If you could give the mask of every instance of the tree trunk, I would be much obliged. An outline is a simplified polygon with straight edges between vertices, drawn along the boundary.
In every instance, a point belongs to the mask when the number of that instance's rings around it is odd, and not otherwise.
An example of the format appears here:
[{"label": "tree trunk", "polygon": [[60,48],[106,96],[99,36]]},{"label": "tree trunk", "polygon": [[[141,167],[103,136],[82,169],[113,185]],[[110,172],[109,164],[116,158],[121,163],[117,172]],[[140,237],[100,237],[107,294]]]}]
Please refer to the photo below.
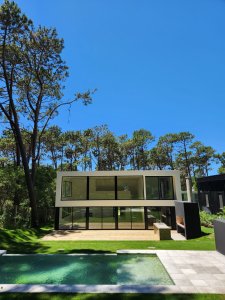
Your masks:
[{"label": "tree trunk", "polygon": [[34,184],[32,180],[32,175],[30,171],[29,166],[27,159],[24,145],[22,140],[21,133],[18,127],[16,126],[14,127],[15,131],[16,139],[17,139],[20,150],[23,167],[25,175],[26,184],[27,186],[30,203],[31,211],[31,227],[38,227],[38,216],[36,199],[34,187]]}]

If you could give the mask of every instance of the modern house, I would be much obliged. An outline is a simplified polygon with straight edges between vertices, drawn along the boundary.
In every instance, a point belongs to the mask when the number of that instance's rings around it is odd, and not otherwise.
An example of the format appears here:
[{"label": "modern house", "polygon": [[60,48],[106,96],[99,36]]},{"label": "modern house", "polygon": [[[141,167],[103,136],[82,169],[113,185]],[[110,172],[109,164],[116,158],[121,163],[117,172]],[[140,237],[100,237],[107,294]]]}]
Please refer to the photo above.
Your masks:
[{"label": "modern house", "polygon": [[225,205],[225,174],[220,174],[222,175],[216,175],[199,178],[197,180],[199,205],[201,209],[207,210],[211,212],[212,213],[217,213],[221,211],[221,209],[223,209]]},{"label": "modern house", "polygon": [[84,172],[70,171],[57,173],[57,179],[56,200],[55,204],[56,210],[55,229],[152,229],[155,222],[162,221],[168,225],[175,229],[176,227],[175,209],[174,200],[181,200],[180,171],[172,170],[174,171],[106,171]]}]

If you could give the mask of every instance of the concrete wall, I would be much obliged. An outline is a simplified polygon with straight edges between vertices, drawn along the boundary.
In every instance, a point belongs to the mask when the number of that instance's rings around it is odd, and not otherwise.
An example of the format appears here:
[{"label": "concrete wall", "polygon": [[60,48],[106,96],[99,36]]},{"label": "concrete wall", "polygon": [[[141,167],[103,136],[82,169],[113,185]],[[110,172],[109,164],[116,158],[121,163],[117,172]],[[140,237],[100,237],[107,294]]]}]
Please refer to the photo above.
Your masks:
[{"label": "concrete wall", "polygon": [[214,228],[215,236],[216,250],[222,254],[225,255],[225,240],[224,236],[225,230],[225,220],[223,219],[218,219],[214,221]]}]

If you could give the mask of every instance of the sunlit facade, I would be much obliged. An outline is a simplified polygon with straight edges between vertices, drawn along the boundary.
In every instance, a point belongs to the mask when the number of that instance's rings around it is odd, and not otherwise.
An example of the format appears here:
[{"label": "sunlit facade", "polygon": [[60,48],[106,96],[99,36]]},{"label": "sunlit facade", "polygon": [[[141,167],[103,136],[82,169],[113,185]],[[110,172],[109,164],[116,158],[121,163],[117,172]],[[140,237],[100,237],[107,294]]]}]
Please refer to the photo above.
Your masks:
[{"label": "sunlit facade", "polygon": [[154,222],[162,221],[172,227],[175,227],[175,215],[174,200],[181,200],[180,175],[179,171],[106,171],[84,172],[75,172],[71,171],[65,172],[58,172],[57,177],[56,204],[56,212],[55,229],[62,229],[152,229]]}]

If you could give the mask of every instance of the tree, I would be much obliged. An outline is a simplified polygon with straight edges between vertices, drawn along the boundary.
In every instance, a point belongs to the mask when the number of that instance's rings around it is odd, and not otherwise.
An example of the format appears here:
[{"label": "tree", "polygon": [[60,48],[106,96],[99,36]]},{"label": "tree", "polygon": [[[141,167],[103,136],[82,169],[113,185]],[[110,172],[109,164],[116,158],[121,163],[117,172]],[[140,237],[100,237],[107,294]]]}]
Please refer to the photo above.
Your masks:
[{"label": "tree", "polygon": [[157,147],[162,155],[164,155],[164,164],[168,166],[171,170],[174,170],[175,166],[175,148],[177,141],[178,143],[177,135],[172,133],[169,133],[159,138],[157,145]]},{"label": "tree", "polygon": [[149,169],[157,169],[162,170],[166,168],[168,164],[167,158],[167,154],[164,148],[159,146],[160,145],[156,145],[156,146],[152,148],[149,152],[149,159],[148,161]]},{"label": "tree", "polygon": [[103,125],[99,126],[95,126],[92,130],[93,135],[92,136],[92,140],[91,144],[92,146],[92,150],[93,158],[97,159],[94,161],[96,168],[96,170],[104,170],[104,163],[103,144],[103,138],[109,131],[109,130],[107,125]]},{"label": "tree", "polygon": [[[77,93],[73,99],[69,101],[63,101],[63,83],[68,75],[68,68],[60,56],[64,46],[63,40],[58,38],[56,30],[52,28],[39,27],[35,29],[31,21],[23,14],[15,3],[5,0],[0,10],[0,77],[1,81],[0,90],[0,109],[11,127],[23,166],[31,208],[31,220],[33,228],[38,226],[37,209],[37,203],[34,189],[37,163],[40,158],[40,148],[43,135],[51,119],[56,116],[59,108],[64,105],[70,105],[75,101],[82,99],[85,105],[91,103],[91,92],[82,93]],[[30,140],[31,157],[27,157],[24,140],[22,133],[26,126],[31,131]]]},{"label": "tree", "polygon": [[50,126],[45,132],[43,136],[43,140],[44,146],[46,153],[49,153],[49,157],[52,162],[53,165],[55,170],[57,170],[58,166],[58,161],[61,157],[62,153],[62,133],[61,129],[57,126]]},{"label": "tree", "polygon": [[194,150],[193,151],[193,155],[192,153],[193,159],[192,158],[193,165],[193,169],[194,177],[207,176],[210,169],[211,163],[215,161],[215,151],[212,147],[203,145],[201,142],[197,141],[190,146],[190,149]]},{"label": "tree", "polygon": [[175,141],[177,146],[176,163],[177,167],[181,170],[182,170],[184,176],[189,176],[191,180],[192,175],[192,171],[191,167],[192,161],[192,152],[190,148],[190,145],[193,143],[194,135],[189,132],[181,132],[179,133],[174,135]]},{"label": "tree", "polygon": [[130,141],[130,163],[133,169],[135,170],[139,170],[143,169],[144,170],[148,168],[148,149],[149,145],[154,139],[150,131],[144,129],[140,129],[133,132],[133,135],[131,140]]},{"label": "tree", "polygon": [[215,159],[221,163],[221,165],[218,171],[220,174],[225,174],[225,152],[222,152],[224,153],[218,154],[215,155]]},{"label": "tree", "polygon": [[92,169],[92,154],[91,150],[93,137],[93,133],[92,129],[87,129],[82,132],[81,137],[80,144],[81,142],[82,156],[81,161],[82,169],[83,171],[87,171],[87,168],[90,172]]},{"label": "tree", "polygon": [[129,145],[130,145],[129,140],[127,134],[122,134],[124,135],[119,136],[117,140],[118,140],[118,151],[117,166],[119,170],[125,170],[126,166],[128,165],[129,149],[130,148]]},{"label": "tree", "polygon": [[79,131],[69,131],[64,134],[65,148],[65,156],[68,160],[70,167],[71,172],[72,170],[76,171],[78,170],[78,166],[80,162],[81,152],[82,154],[81,141],[81,132]]}]

